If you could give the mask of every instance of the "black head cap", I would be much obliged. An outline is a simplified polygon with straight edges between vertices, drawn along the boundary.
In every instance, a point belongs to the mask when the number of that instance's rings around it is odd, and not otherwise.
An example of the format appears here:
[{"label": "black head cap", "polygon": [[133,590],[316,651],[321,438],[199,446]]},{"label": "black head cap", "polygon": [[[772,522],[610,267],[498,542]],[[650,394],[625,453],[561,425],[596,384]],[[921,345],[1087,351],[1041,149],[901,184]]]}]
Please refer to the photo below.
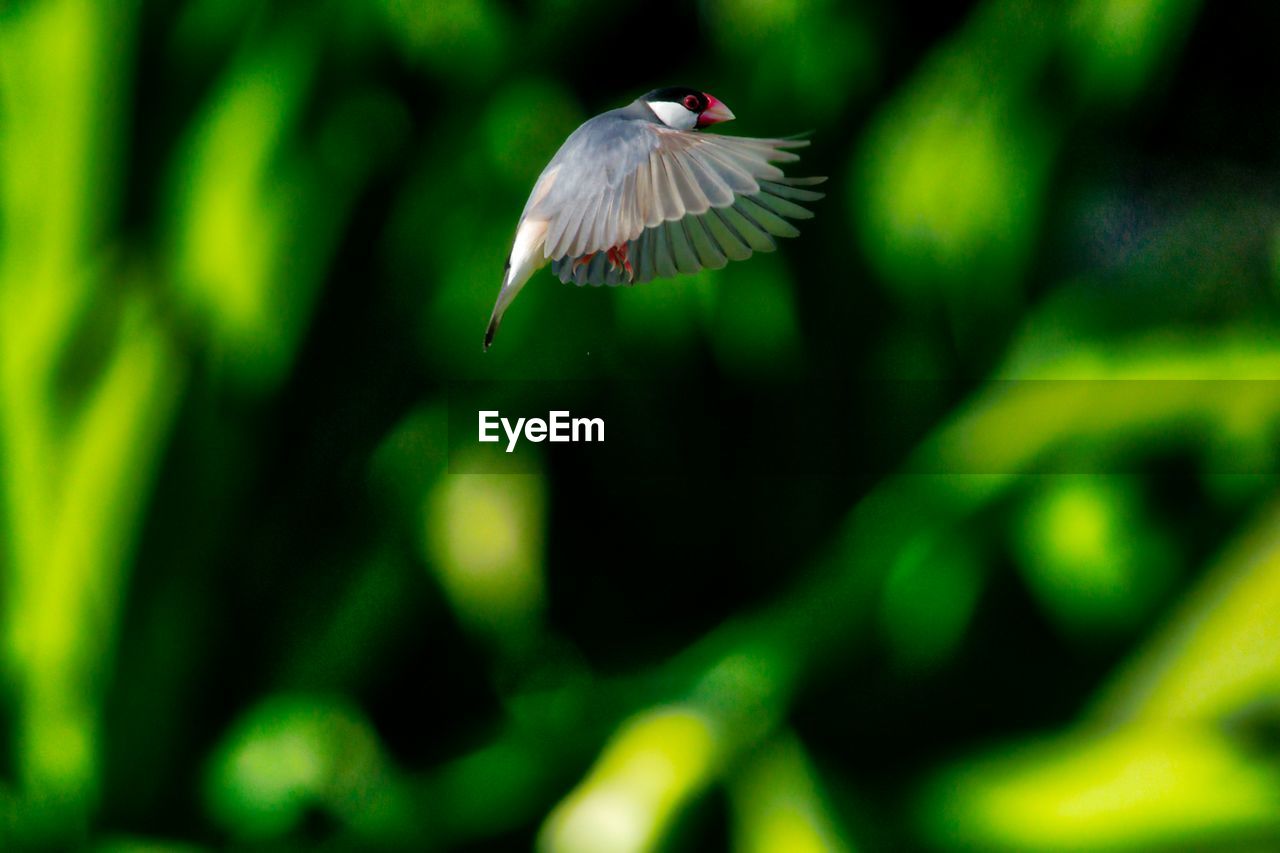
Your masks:
[{"label": "black head cap", "polygon": [[696,108],[691,111],[700,112],[708,108],[709,103],[705,94],[692,88],[678,87],[667,87],[655,89],[642,96],[641,100],[647,102],[665,102],[678,103],[687,106],[686,99],[692,96],[696,101]]}]

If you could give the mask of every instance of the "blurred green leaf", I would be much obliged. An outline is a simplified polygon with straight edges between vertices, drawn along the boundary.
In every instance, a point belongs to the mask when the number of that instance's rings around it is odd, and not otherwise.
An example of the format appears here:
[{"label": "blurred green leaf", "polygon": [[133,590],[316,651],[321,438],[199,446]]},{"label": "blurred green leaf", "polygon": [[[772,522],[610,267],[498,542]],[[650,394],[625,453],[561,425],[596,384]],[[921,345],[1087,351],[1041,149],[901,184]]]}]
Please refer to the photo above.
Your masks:
[{"label": "blurred green leaf", "polygon": [[505,6],[492,0],[381,0],[392,35],[406,52],[434,72],[473,86],[493,75],[503,51],[506,47],[511,26]]},{"label": "blurred green leaf", "polygon": [[293,260],[285,255],[289,231],[301,201],[298,174],[286,178],[288,134],[297,121],[314,71],[314,57],[306,38],[293,38],[247,54],[230,69],[190,133],[171,179],[173,262],[180,293],[192,312],[209,326],[214,343],[246,379],[269,385],[281,375],[303,326],[301,312],[279,310],[291,300],[304,296],[297,278],[287,279],[294,287],[283,289],[279,286]]},{"label": "blurred green leaf", "polygon": [[425,557],[461,620],[473,629],[515,645],[522,641],[540,618],[544,600],[543,538],[545,501],[541,478],[533,474],[468,474],[443,477],[427,497],[424,507],[422,537]]},{"label": "blurred green leaf", "polygon": [[796,853],[837,853],[854,849],[841,836],[824,799],[816,772],[801,746],[793,737],[780,736],[764,745],[746,760],[741,771],[733,775],[728,785],[734,820],[734,849],[743,853],[765,853],[784,850]]},{"label": "blurred green leaf", "polygon": [[[727,86],[736,86],[732,99],[749,93],[755,105],[810,121],[836,117],[850,98],[868,89],[880,65],[880,47],[856,4],[842,4],[825,0],[769,0],[760,3],[743,0],[711,0],[705,4],[709,35],[742,75],[724,81]],[[775,134],[781,131],[764,129],[763,134]]]},{"label": "blurred green leaf", "polygon": [[921,815],[932,839],[947,849],[1030,850],[1137,850],[1178,849],[1210,843],[1245,844],[1280,837],[1280,770],[1256,762],[1221,735],[1199,728],[1133,727],[1109,733],[1080,733],[1015,744],[941,774],[928,787]]},{"label": "blurred green leaf", "polygon": [[211,759],[206,780],[206,802],[213,817],[235,837],[248,840],[278,838],[297,828],[311,808],[322,808],[359,832],[374,833],[407,827],[411,812],[395,785],[375,735],[367,721],[342,701],[306,696],[274,696],[248,713],[229,734]]},{"label": "blurred green leaf", "polygon": [[1023,92],[1050,55],[1044,14],[1028,4],[995,2],[983,4],[968,24],[877,117],[861,146],[848,189],[862,246],[879,273],[901,293],[918,299],[943,297],[953,303],[1005,304],[1011,297],[1010,289],[1027,263],[1039,223],[1057,143],[1046,116],[1022,103]]},{"label": "blurred green leaf", "polygon": [[1065,476],[1034,486],[1015,528],[1014,543],[1024,574],[1040,601],[1067,631],[1078,639],[1104,637],[1113,632],[1133,627],[1170,585],[1177,570],[1177,557],[1170,542],[1151,527],[1140,504],[1140,496],[1131,477],[1117,476]]},{"label": "blurred green leaf", "polygon": [[1274,615],[1280,612],[1280,510],[1273,502],[1223,554],[1209,572],[1188,594],[1178,611],[1113,680],[1100,698],[1097,715],[1106,720],[1195,721],[1223,720],[1258,712],[1267,714],[1280,695],[1280,620]]},{"label": "blurred green leaf", "polygon": [[1075,0],[1070,7],[1068,24],[1064,32],[1066,53],[1081,94],[1088,99],[1119,105],[1131,100],[1149,83],[1153,75],[1181,45],[1201,5],[1199,0]]},{"label": "blurred green leaf", "polygon": [[897,665],[908,671],[932,668],[942,663],[955,651],[973,615],[983,584],[982,559],[974,544],[961,534],[951,533],[938,536],[922,535],[906,547],[890,570],[885,582],[880,620],[893,659]]},{"label": "blurred green leaf", "polygon": [[[40,845],[82,837],[100,793],[104,663],[112,658],[126,581],[144,510],[184,376],[184,365],[145,295],[147,275],[105,261],[117,215],[128,76],[123,73],[136,25],[133,6],[62,0],[17,7],[0,16],[0,215],[4,239],[0,244],[0,531],[0,568],[4,569],[4,658],[11,709],[11,767],[19,785],[14,799],[13,844]],[[63,358],[81,346],[97,355],[78,382],[64,389]],[[95,308],[105,314],[95,326],[84,319]],[[96,338],[90,346],[78,338],[88,328]]]},{"label": "blurred green leaf", "polygon": [[719,756],[718,734],[710,721],[690,708],[657,709],[627,721],[607,746],[588,777],[550,814],[539,836],[539,848],[548,851],[590,851],[595,852],[652,850],[660,844],[671,821],[692,796],[701,791],[718,768]]}]

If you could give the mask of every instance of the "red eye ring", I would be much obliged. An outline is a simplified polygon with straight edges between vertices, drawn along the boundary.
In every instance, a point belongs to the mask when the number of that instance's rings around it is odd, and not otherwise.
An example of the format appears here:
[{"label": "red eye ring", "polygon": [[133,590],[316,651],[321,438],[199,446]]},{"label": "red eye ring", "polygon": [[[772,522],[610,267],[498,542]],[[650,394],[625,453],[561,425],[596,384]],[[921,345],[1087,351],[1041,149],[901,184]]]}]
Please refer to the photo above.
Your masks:
[{"label": "red eye ring", "polygon": [[683,101],[683,106],[691,112],[699,112],[700,103],[699,98],[695,95],[686,95]]}]

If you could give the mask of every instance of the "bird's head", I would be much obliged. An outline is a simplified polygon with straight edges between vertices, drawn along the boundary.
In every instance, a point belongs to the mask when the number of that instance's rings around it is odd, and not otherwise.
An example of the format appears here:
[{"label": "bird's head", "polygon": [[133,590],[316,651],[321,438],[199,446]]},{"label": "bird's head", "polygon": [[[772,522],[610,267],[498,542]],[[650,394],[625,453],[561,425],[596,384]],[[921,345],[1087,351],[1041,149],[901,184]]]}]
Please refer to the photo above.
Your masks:
[{"label": "bird's head", "polygon": [[727,106],[713,96],[687,87],[670,87],[653,90],[641,98],[665,126],[680,130],[691,130],[734,119],[734,115]]}]

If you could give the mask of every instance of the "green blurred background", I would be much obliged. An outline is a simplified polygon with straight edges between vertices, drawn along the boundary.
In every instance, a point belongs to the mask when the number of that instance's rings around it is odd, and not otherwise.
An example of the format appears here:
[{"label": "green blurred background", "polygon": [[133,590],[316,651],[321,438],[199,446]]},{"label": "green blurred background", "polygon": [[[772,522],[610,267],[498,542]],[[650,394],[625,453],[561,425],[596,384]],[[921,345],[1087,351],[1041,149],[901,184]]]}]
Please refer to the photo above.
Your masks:
[{"label": "green blurred background", "polygon": [[[187,850],[205,847],[609,851],[1280,849],[1280,193],[1275,4],[1145,0],[904,4],[826,0],[706,0],[695,4],[550,0],[191,0],[9,0],[0,4],[0,840],[5,849]],[[655,86],[696,85],[731,104],[736,135],[815,133],[796,174],[830,174],[829,193],[798,240],[726,270],[632,289],[572,289],[540,273],[513,307],[490,354],[479,346],[517,214],[540,168],[575,124]],[[533,454],[532,473],[456,474],[448,419],[475,416],[450,383],[573,379],[603,401],[631,382],[662,391],[634,404],[660,452],[682,460],[681,417],[713,389],[727,400],[721,442],[732,476],[631,476]],[[807,441],[786,417],[800,388],[809,428],[844,450],[826,475],[782,476],[778,460]]]}]

